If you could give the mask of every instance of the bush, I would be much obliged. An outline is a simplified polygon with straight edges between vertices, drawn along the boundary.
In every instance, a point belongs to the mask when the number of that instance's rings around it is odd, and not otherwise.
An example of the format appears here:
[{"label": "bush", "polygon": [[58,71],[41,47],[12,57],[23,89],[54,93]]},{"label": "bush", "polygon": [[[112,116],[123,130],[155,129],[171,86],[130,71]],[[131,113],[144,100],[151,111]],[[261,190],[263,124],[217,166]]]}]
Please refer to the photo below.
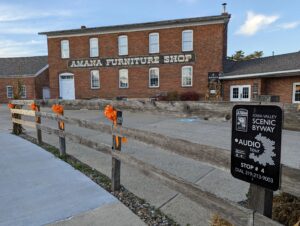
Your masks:
[{"label": "bush", "polygon": [[168,100],[166,101],[178,101],[179,99],[179,95],[177,91],[171,91],[173,92],[168,92],[167,95],[166,99]]},{"label": "bush", "polygon": [[180,100],[183,101],[198,101],[200,99],[200,95],[196,92],[192,91],[188,92],[185,92],[180,95]]}]

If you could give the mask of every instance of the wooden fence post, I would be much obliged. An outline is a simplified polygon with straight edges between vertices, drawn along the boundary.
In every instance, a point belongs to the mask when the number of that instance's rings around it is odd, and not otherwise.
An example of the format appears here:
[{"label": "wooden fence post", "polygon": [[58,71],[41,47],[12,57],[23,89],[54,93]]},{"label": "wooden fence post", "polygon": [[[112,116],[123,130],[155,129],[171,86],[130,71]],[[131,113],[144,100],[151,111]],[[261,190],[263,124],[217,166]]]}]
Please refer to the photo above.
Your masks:
[{"label": "wooden fence post", "polygon": [[[36,127],[37,137],[38,144],[42,144],[42,133],[41,129],[37,128]],[[36,124],[41,124],[41,118],[40,116],[36,116],[35,118]],[[40,105],[36,105],[36,112],[40,112]]]},{"label": "wooden fence post", "polygon": [[[63,121],[59,120],[58,119],[58,123],[59,133],[60,131],[59,136],[59,144],[60,156],[65,156],[66,154],[66,145],[65,136],[60,132],[64,132],[65,128],[65,125]],[[64,114],[62,111],[61,115],[63,116]]]},{"label": "wooden fence post", "polygon": [[269,218],[272,218],[272,213],[273,195],[273,191],[264,188],[254,184],[250,184],[249,193],[249,199],[248,203],[249,207],[250,208]]},{"label": "wooden fence post", "polygon": [[[121,162],[118,160],[114,158],[112,158],[112,169],[111,188],[113,192],[121,190],[120,189],[120,178]],[[120,136],[115,136],[117,135],[113,134],[112,139],[112,147],[113,151],[121,151],[121,149],[122,143],[121,145],[122,140]],[[117,126],[122,126],[122,111],[117,111]]]}]

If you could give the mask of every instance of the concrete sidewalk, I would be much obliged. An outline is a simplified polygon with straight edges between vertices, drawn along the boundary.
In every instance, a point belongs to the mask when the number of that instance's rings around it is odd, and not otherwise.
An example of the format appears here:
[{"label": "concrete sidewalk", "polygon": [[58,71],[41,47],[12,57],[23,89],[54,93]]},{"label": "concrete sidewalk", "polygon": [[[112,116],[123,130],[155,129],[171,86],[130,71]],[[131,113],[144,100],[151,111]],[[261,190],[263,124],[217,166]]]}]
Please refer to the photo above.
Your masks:
[{"label": "concrete sidewalk", "polygon": [[92,181],[87,177],[67,164],[41,148],[23,139],[6,132],[0,132],[0,207],[0,225],[10,225],[14,226],[23,225],[43,225],[47,224],[58,225],[121,225],[135,226],[145,225],[139,218],[113,196]]}]

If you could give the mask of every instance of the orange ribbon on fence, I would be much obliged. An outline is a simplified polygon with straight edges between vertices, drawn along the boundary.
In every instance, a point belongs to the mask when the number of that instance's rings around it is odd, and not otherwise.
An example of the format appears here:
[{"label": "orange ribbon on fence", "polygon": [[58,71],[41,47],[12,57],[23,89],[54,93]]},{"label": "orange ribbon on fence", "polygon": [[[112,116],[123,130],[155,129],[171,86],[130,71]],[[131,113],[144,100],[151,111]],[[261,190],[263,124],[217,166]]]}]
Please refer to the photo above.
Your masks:
[{"label": "orange ribbon on fence", "polygon": [[30,106],[30,107],[33,111],[37,111],[38,110],[38,106],[36,104],[32,103]]},{"label": "orange ribbon on fence", "polygon": [[[113,122],[113,127],[116,127],[117,125],[117,110],[116,110],[112,107],[114,106],[108,105],[104,108],[104,113],[105,117]],[[119,138],[120,137],[116,136],[115,137],[116,148],[120,147],[119,146]],[[126,137],[122,137],[121,140],[121,142],[127,142],[127,138]]]},{"label": "orange ribbon on fence", "polygon": [[15,105],[11,103],[9,103],[8,106],[8,108],[12,109],[15,108]]},{"label": "orange ribbon on fence", "polygon": [[64,113],[64,109],[62,105],[56,104],[55,103],[52,107],[52,110],[53,112],[58,114],[61,115]]},{"label": "orange ribbon on fence", "polygon": [[[58,104],[54,104],[52,107],[52,111],[58,115],[63,115],[64,111],[64,110],[63,106]],[[58,125],[60,130],[64,130],[64,122],[62,121],[58,121]]]}]

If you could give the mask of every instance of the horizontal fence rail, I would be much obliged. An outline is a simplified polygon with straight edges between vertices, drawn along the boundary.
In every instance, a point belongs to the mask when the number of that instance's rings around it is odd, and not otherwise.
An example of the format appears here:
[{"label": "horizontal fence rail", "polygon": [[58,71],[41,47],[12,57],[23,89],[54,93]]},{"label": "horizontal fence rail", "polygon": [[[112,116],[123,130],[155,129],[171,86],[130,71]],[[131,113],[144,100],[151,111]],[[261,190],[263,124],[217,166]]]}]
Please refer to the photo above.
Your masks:
[{"label": "horizontal fence rail", "polygon": [[[202,162],[207,163],[215,167],[228,171],[230,170],[230,152],[227,150],[215,147],[199,144],[193,143],[185,140],[169,137],[164,135],[142,130],[134,129],[130,128],[122,127],[122,132],[125,136],[150,144],[158,146],[173,152],[180,155],[184,157],[191,158]],[[103,123],[97,123],[86,120],[72,118],[64,116],[59,116],[55,114],[51,113],[43,112],[37,112],[36,115],[49,119],[57,121],[63,121],[66,123],[93,130],[109,133],[112,131],[111,126]],[[296,196],[300,197],[300,170],[282,164],[281,190]]]},{"label": "horizontal fence rail", "polygon": [[[136,169],[145,175],[155,179],[170,188],[181,193],[193,201],[210,210],[219,214],[224,218],[236,225],[280,225],[280,224],[252,210],[242,207],[235,203],[218,197],[210,192],[202,190],[199,186],[189,182],[168,172],[136,158],[130,155],[117,151],[111,150],[111,145],[107,145],[102,143],[93,141],[79,135],[76,135],[66,131],[54,128],[30,121],[26,121],[21,119],[12,118],[12,122],[40,130],[47,134],[51,134],[68,139],[73,142],[109,155],[118,160]],[[141,130],[122,127],[122,134],[135,139],[161,147],[174,152],[182,156],[205,162],[222,169],[229,170],[230,164],[230,152],[227,150],[194,143],[179,139],[168,137],[163,135]],[[46,118],[54,121],[67,123],[89,129],[109,133],[113,132],[111,126],[103,123],[96,123],[85,120],[77,119],[46,112],[38,112],[22,109],[11,109],[11,113],[29,116]],[[282,165],[282,191],[298,196],[300,196],[300,170]],[[27,105],[33,103],[33,101],[13,101],[12,104]]]}]

